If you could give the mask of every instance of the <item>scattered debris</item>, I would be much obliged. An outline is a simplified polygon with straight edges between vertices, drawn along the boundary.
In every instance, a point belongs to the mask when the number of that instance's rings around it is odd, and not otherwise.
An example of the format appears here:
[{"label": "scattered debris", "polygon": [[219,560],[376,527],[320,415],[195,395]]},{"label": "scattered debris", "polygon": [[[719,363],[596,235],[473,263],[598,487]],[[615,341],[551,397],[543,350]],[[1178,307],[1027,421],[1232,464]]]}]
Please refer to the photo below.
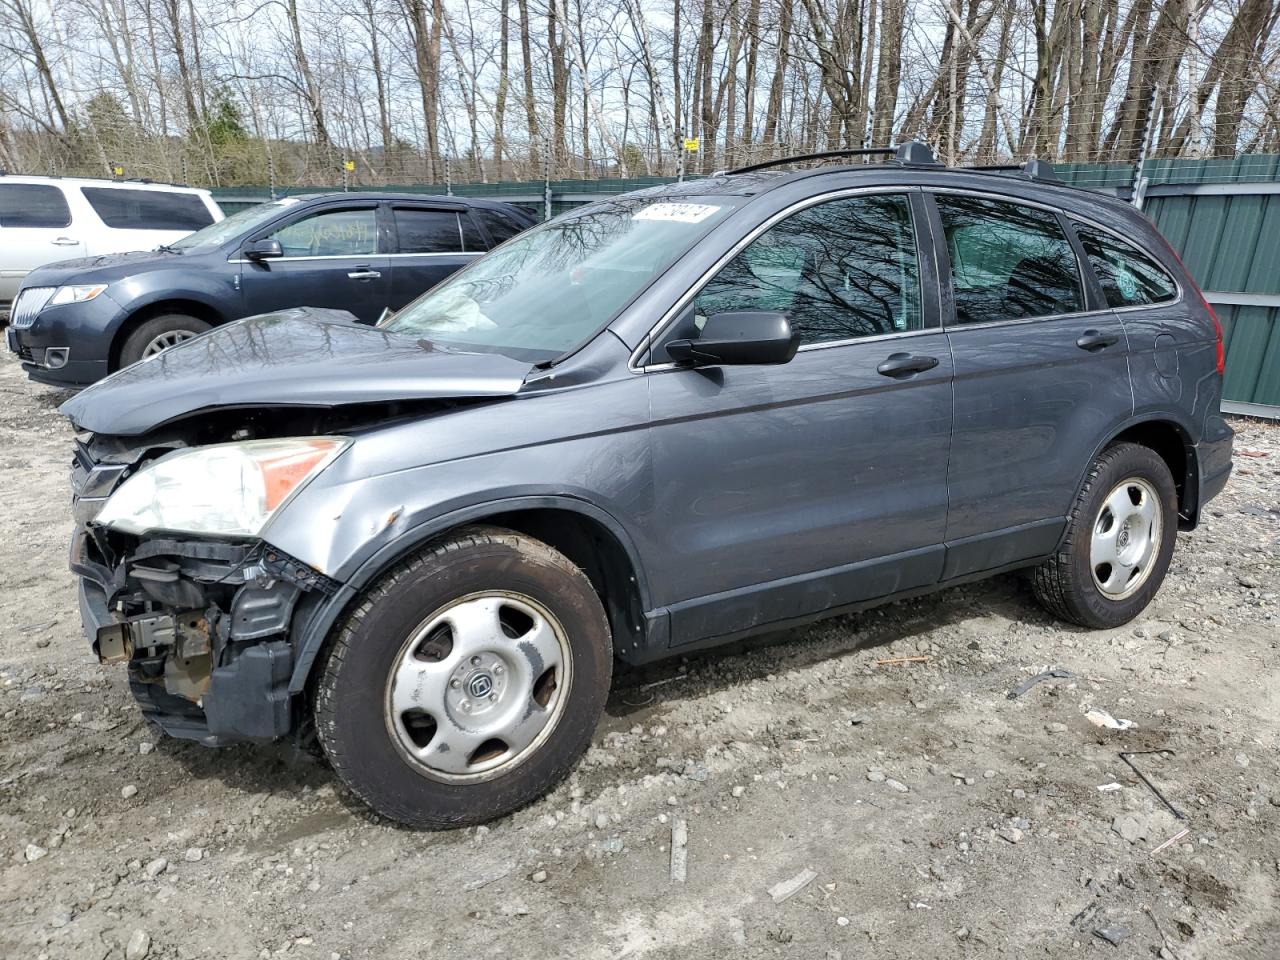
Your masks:
[{"label": "scattered debris", "polygon": [[144,869],[144,873],[148,879],[154,880],[164,873],[168,869],[169,863],[166,858],[161,857],[153,860],[147,863]]},{"label": "scattered debris", "polygon": [[1097,791],[1106,793],[1116,792],[1122,789],[1121,783],[1113,782],[1097,785]]},{"label": "scattered debris", "polygon": [[135,929],[129,939],[125,949],[125,960],[142,960],[148,955],[151,945],[151,939],[147,931],[140,929]]},{"label": "scattered debris", "polygon": [[132,784],[128,784],[121,788],[120,794],[123,799],[130,799],[137,795],[138,791],[138,787]]},{"label": "scattered debris", "polygon": [[1085,717],[1096,726],[1116,730],[1126,730],[1136,726],[1132,720],[1114,718],[1108,711],[1096,708],[1086,712]]},{"label": "scattered debris", "polygon": [[790,879],[779,883],[768,889],[769,894],[775,903],[782,903],[802,890],[816,879],[818,875],[816,871],[808,868]]},{"label": "scattered debris", "polygon": [[1171,803],[1155,785],[1133,762],[1130,758],[1134,756],[1147,755],[1174,756],[1174,751],[1167,749],[1159,749],[1155,750],[1120,752],[1119,756],[1147,786],[1155,795],[1173,814],[1178,820],[1188,820],[1187,816]]},{"label": "scattered debris", "polygon": [[1190,834],[1190,828],[1185,828],[1178,833],[1163,842],[1151,851],[1152,856],[1156,855],[1168,847],[1178,842]]},{"label": "scattered debris", "polygon": [[34,862],[39,860],[46,856],[48,851],[44,848],[34,843],[27,843],[24,853],[26,862]]},{"label": "scattered debris", "polygon": [[677,818],[672,821],[671,836],[670,877],[673,882],[685,883],[687,875],[687,842],[688,838],[687,821],[681,818]]},{"label": "scattered debris", "polygon": [[1074,674],[1063,668],[1054,668],[1025,679],[1015,686],[1007,695],[1007,699],[1012,700],[1016,699],[1038,684],[1050,679],[1059,679],[1074,678]]},{"label": "scattered debris", "polygon": [[515,869],[516,865],[512,860],[498,865],[494,870],[487,872],[481,876],[466,882],[463,886],[464,892],[472,892],[506,877]]},{"label": "scattered debris", "polygon": [[1095,936],[1114,946],[1118,947],[1124,940],[1130,936],[1132,932],[1128,927],[1121,924],[1114,924],[1109,926],[1096,928],[1094,931]]},{"label": "scattered debris", "polygon": [[538,869],[531,874],[529,878],[531,882],[539,884],[546,882],[548,875],[546,869]]},{"label": "scattered debris", "polygon": [[1250,458],[1264,458],[1269,455],[1267,452],[1254,448],[1245,447],[1238,450],[1237,453],[1242,456]]},{"label": "scattered debris", "polygon": [[897,664],[930,662],[932,657],[925,655],[919,656],[911,656],[890,658],[878,659],[875,662],[877,666]]}]

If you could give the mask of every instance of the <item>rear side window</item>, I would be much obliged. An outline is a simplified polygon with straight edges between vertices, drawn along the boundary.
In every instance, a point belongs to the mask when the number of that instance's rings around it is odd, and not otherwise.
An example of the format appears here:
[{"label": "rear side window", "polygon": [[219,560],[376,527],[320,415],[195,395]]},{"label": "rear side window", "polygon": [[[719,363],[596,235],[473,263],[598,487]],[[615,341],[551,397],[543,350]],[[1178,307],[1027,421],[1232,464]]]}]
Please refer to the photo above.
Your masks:
[{"label": "rear side window", "polygon": [[0,184],[0,227],[56,228],[70,225],[71,217],[66,198],[58,187],[50,185],[26,184]]},{"label": "rear side window", "polygon": [[1177,287],[1172,277],[1151,259],[1132,246],[1107,233],[1076,222],[1075,227],[1090,263],[1099,281],[1109,306],[1118,307],[1155,304],[1176,299]]},{"label": "rear side window", "polygon": [[395,207],[394,212],[400,253],[457,253],[462,251],[462,235],[457,212],[407,207]]},{"label": "rear side window", "polygon": [[214,218],[199,195],[195,194],[121,188],[85,187],[80,190],[96,213],[108,227],[120,229],[171,230],[195,231],[214,222]]},{"label": "rear side window", "polygon": [[489,209],[477,209],[475,213],[485,225],[495,245],[500,244],[523,231],[526,227],[514,218],[502,211]]},{"label": "rear side window", "polygon": [[1085,308],[1077,258],[1054,213],[1004,202],[962,196],[936,195],[936,199],[950,256],[956,322],[960,324],[995,322],[1078,312]]},{"label": "rear side window", "polygon": [[[730,261],[696,296],[691,321],[700,331],[707,317],[721,312],[751,310],[785,313],[803,343],[831,342],[919,329],[922,325],[916,244],[908,199],[902,196],[880,195],[828,201],[794,214],[768,229]],[[677,336],[697,336],[695,331],[683,330]]]}]

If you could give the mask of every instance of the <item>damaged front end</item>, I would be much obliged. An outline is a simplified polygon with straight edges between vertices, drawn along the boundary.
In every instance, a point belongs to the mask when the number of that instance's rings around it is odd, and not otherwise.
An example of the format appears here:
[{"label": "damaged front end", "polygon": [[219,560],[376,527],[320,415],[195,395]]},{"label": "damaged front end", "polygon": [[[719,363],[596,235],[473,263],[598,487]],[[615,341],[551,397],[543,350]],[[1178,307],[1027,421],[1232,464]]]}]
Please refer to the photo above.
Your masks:
[{"label": "damaged front end", "polygon": [[149,445],[111,450],[106,457],[90,443],[79,442],[72,476],[77,524],[69,564],[79,579],[80,610],[87,638],[101,662],[127,664],[129,684],[145,715],[169,734],[213,746],[235,741],[276,739],[298,729],[297,705],[289,689],[295,661],[291,628],[301,607],[315,608],[339,588],[335,582],[259,540],[166,534],[138,536],[95,522],[108,497],[145,457],[167,452]]}]

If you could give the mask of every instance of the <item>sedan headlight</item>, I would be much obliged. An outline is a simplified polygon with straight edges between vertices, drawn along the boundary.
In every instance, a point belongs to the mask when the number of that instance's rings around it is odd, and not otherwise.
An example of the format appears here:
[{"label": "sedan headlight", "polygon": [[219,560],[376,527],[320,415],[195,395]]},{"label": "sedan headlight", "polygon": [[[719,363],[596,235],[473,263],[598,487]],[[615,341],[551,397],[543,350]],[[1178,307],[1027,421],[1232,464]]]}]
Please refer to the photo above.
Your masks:
[{"label": "sedan headlight", "polygon": [[240,536],[257,536],[275,512],[340,453],[351,441],[340,436],[246,441],[206,446],[179,451],[145,465],[112,494],[96,518],[97,522],[127,533],[139,534],[154,530]]},{"label": "sedan headlight", "polygon": [[54,306],[85,302],[93,300],[107,289],[107,284],[95,284],[91,285],[69,285],[58,287],[48,302],[48,306]]}]

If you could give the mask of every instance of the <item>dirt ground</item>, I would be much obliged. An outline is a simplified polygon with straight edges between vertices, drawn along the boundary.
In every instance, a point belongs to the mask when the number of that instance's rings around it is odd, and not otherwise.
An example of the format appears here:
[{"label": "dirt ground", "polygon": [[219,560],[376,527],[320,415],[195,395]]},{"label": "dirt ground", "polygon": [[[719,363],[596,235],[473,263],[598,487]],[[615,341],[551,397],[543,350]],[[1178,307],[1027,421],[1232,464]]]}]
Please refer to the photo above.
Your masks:
[{"label": "dirt ground", "polygon": [[[540,802],[489,827],[446,833],[414,832],[383,822],[346,798],[323,764],[287,745],[214,751],[163,738],[140,722],[120,669],[98,666],[82,637],[67,563],[69,429],[55,411],[64,394],[31,385],[7,355],[0,365],[0,567],[8,576],[0,596],[0,958],[245,958],[646,957],[927,958],[954,957],[1277,958],[1280,948],[1280,427],[1239,421],[1235,477],[1197,532],[1182,535],[1166,586],[1142,618],[1120,631],[1091,633],[1053,623],[1012,575],[848,617],[742,648],[620,676],[592,747],[569,781]],[[1161,749],[1132,759],[1188,819],[1178,822],[1118,754]],[[687,824],[687,880],[671,880],[672,829]],[[1005,696],[1023,678],[1060,666],[1076,676],[1041,683],[1014,701]],[[1097,728],[1084,715],[1094,707],[1135,723],[1125,732]]]}]

